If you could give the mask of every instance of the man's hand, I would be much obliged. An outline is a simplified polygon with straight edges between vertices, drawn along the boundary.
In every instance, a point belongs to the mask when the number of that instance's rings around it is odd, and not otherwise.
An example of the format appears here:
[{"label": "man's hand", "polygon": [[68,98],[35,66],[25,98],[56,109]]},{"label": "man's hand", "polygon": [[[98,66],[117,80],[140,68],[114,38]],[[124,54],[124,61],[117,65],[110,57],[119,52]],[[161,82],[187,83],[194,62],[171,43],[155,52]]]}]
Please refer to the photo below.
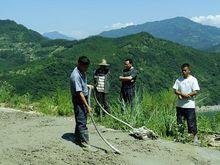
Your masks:
[{"label": "man's hand", "polygon": [[191,97],[191,95],[189,94],[185,94],[180,91],[176,90],[175,89],[175,94],[177,94],[179,99],[186,99]]},{"label": "man's hand", "polygon": [[89,105],[83,93],[81,92],[79,92],[79,97],[81,98],[82,102],[86,109],[88,113],[92,112],[92,109]]},{"label": "man's hand", "polygon": [[89,106],[87,106],[86,109],[88,113],[91,113],[92,112],[92,108]]},{"label": "man's hand", "polygon": [[89,85],[88,83],[87,87],[91,89],[94,89],[94,86],[93,85]]},{"label": "man's hand", "polygon": [[188,94],[181,94],[180,97],[181,95],[182,99],[186,99],[192,97]]},{"label": "man's hand", "polygon": [[134,79],[130,76],[125,77],[121,76],[118,78],[122,81],[132,81]]}]

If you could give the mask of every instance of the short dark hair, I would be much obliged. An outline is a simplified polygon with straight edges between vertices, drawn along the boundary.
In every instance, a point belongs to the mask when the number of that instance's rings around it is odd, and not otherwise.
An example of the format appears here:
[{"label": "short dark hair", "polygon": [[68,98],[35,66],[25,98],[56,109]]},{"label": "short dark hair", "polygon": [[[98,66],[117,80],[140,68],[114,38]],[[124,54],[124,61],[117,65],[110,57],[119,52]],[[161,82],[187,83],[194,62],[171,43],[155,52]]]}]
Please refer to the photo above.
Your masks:
[{"label": "short dark hair", "polygon": [[132,59],[128,59],[130,58],[126,59],[125,61],[129,61],[130,64],[134,64],[133,63]]},{"label": "short dark hair", "polygon": [[90,63],[90,62],[89,58],[85,56],[81,56],[80,58],[79,56],[78,63],[78,64],[87,65],[91,64]]},{"label": "short dark hair", "polygon": [[187,68],[191,69],[191,67],[189,63],[185,63],[181,65],[181,69],[186,68],[184,67],[189,67]]}]

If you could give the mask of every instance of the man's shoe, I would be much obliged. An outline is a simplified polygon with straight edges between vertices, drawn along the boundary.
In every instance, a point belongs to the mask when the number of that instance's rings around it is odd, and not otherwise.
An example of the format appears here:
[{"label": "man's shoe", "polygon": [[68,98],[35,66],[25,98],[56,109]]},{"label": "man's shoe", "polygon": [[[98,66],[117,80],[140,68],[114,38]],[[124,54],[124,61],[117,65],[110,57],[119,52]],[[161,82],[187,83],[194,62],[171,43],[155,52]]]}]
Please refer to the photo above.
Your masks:
[{"label": "man's shoe", "polygon": [[198,136],[196,134],[194,137],[194,145],[197,145],[198,147],[199,143]]},{"label": "man's shoe", "polygon": [[198,140],[194,140],[194,145],[198,146],[199,145],[199,141]]}]

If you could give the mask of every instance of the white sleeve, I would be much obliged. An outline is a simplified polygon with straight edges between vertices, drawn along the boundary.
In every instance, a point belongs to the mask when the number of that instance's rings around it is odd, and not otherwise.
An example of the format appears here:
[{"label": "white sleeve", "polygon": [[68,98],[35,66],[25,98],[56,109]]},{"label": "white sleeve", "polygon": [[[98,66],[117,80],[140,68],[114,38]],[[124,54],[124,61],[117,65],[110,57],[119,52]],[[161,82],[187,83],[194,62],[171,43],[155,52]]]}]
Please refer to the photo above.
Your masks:
[{"label": "white sleeve", "polygon": [[176,80],[173,86],[173,89],[178,90],[179,89],[179,85],[178,80]]},{"label": "white sleeve", "polygon": [[200,89],[197,79],[195,78],[192,85],[192,90],[195,91],[200,90]]}]

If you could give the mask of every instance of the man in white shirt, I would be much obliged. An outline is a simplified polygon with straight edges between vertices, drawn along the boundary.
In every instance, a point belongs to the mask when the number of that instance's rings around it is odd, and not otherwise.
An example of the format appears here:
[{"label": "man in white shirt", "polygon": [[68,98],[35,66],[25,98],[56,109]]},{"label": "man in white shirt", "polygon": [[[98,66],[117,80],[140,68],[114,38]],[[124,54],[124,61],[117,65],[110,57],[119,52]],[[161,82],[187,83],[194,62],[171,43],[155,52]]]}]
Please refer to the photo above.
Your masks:
[{"label": "man in white shirt", "polygon": [[173,87],[174,91],[175,89],[175,93],[178,97],[177,106],[176,105],[177,115],[177,121],[179,129],[179,132],[182,133],[184,132],[183,123],[183,116],[185,120],[186,119],[189,133],[193,134],[194,138],[194,144],[198,145],[197,126],[195,110],[195,97],[200,89],[197,79],[190,74],[191,70],[190,69],[190,65],[186,63],[181,66],[182,74],[182,76],[177,79]]}]

